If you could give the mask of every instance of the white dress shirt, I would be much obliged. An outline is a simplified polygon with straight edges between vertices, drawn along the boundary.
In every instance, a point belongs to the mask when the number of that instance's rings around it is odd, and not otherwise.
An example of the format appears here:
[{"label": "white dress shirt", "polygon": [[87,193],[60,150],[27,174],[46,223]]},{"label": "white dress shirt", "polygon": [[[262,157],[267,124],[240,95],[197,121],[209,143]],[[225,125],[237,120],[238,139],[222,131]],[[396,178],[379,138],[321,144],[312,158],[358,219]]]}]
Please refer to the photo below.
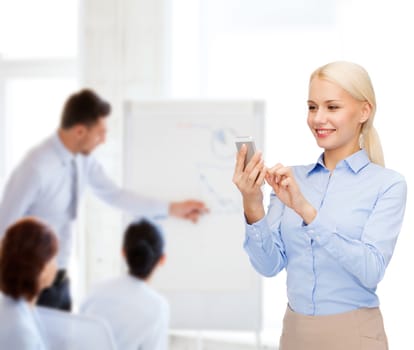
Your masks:
[{"label": "white dress shirt", "polygon": [[[57,133],[56,133],[30,151],[14,171],[6,184],[3,193],[3,198],[0,204],[0,239],[7,227],[24,216],[35,216],[43,220],[51,226],[58,235],[59,241],[58,264],[59,268],[67,268],[71,252],[72,242],[72,227],[76,214],[73,209],[73,201],[76,200],[76,205],[86,187],[90,187],[96,195],[109,204],[127,212],[134,216],[144,216],[153,218],[168,216],[168,204],[157,200],[143,197],[119,187],[108,177],[100,164],[91,154],[87,156],[79,154],[75,156],[65,148]],[[73,194],[73,170],[70,163],[74,159],[76,163],[77,173],[76,185],[77,193]]]},{"label": "white dress shirt", "polygon": [[13,298],[0,294],[0,349],[15,350],[46,350],[48,348],[41,332],[41,326],[37,317],[35,309],[31,308],[27,302],[21,299],[15,301]]},{"label": "white dress shirt", "polygon": [[169,306],[167,300],[146,284],[148,283],[129,275],[121,277],[104,282],[97,286],[81,305],[80,312],[89,315],[101,318],[107,322],[112,330],[118,349],[127,350],[164,350],[168,349]]}]

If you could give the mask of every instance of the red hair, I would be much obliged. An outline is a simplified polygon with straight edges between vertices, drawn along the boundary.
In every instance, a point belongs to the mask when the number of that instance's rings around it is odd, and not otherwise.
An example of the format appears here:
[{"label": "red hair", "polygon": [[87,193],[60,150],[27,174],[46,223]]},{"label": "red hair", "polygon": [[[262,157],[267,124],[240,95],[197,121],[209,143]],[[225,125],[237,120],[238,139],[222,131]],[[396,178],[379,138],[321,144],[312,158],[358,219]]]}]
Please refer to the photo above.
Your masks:
[{"label": "red hair", "polygon": [[41,292],[39,282],[39,278],[44,267],[57,253],[58,245],[56,236],[50,227],[35,218],[23,218],[8,228],[2,242],[0,256],[0,288],[4,294],[16,299],[22,297],[30,301]]}]

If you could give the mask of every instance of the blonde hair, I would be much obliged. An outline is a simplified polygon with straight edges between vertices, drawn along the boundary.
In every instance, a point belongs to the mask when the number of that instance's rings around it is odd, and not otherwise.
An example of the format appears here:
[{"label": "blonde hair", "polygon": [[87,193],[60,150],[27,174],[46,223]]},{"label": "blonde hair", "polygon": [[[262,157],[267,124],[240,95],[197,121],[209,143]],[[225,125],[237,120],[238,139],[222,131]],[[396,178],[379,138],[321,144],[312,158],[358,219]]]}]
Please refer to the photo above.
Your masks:
[{"label": "blonde hair", "polygon": [[365,149],[371,161],[384,167],[384,158],[381,143],[378,134],[373,125],[376,108],[376,102],[374,90],[369,76],[366,70],[359,65],[351,62],[341,61],[336,61],[323,66],[315,70],[310,77],[311,82],[315,77],[326,80],[338,85],[359,101],[367,101],[371,107],[371,112],[367,121],[363,123],[360,136],[360,147]]}]

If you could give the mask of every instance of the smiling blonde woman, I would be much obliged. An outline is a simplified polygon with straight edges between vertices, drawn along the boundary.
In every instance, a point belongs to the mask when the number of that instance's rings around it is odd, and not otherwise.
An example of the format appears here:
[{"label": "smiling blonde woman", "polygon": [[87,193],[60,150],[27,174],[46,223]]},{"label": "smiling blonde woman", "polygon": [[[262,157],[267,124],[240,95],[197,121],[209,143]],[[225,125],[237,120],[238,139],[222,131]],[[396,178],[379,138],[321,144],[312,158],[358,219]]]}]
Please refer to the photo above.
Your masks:
[{"label": "smiling blonde woman", "polygon": [[[288,304],[284,319],[280,345],[280,350],[386,350],[388,346],[376,289],[383,276],[392,256],[402,223],[406,204],[406,182],[402,175],[385,167],[380,142],[373,125],[376,106],[375,95],[369,76],[364,68],[351,62],[334,62],[317,69],[310,77],[308,104],[308,125],[318,145],[324,151],[313,165],[287,167],[280,164],[267,168],[258,152],[242,170],[247,148],[243,147],[238,154],[233,181],[242,194],[246,223],[246,236],[244,246],[254,268],[263,276],[274,276],[285,268],[287,272],[287,284]],[[265,213],[261,186],[265,179],[272,189],[269,207]]]}]

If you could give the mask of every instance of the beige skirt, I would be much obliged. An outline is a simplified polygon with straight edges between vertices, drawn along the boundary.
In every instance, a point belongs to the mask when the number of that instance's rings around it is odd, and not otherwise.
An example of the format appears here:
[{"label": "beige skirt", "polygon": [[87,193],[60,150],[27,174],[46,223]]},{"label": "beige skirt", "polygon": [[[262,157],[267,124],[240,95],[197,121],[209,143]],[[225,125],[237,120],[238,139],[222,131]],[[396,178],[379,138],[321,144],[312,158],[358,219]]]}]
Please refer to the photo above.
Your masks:
[{"label": "beige skirt", "polygon": [[324,316],[308,316],[296,313],[288,305],[283,322],[283,329],[280,341],[280,350],[388,350],[387,338],[384,329],[382,316],[379,308],[363,308],[344,313]]}]

